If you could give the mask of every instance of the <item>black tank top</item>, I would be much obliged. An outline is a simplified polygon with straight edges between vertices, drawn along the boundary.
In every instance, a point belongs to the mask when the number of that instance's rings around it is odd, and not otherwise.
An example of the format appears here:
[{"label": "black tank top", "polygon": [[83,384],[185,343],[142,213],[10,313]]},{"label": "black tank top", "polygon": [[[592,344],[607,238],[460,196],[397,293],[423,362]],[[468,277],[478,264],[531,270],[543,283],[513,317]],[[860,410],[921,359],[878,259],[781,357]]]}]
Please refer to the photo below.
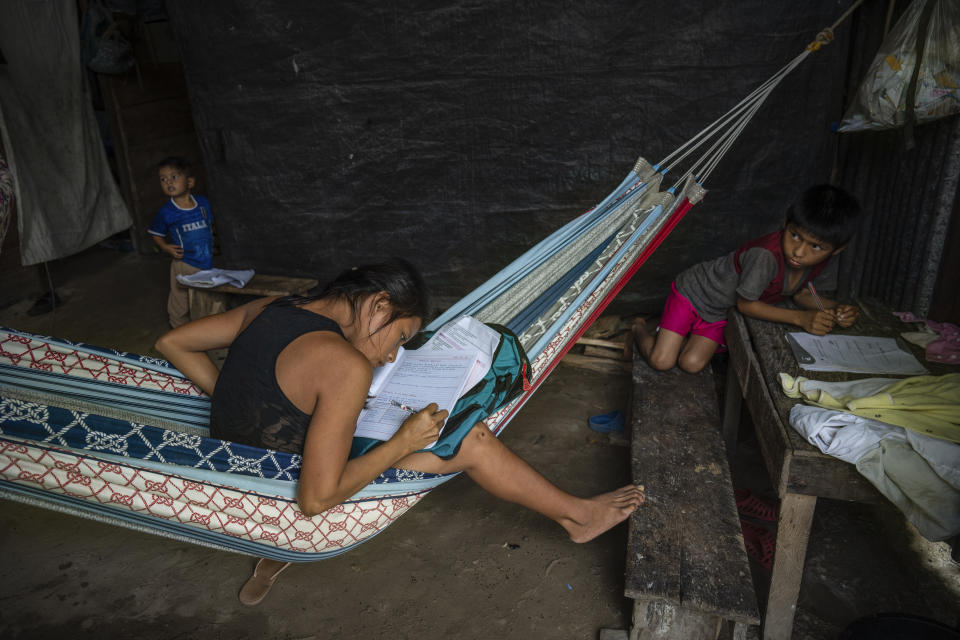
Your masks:
[{"label": "black tank top", "polygon": [[281,351],[295,339],[307,333],[318,331],[331,331],[343,336],[342,330],[336,322],[326,317],[277,300],[266,306],[259,314],[237,337],[232,344],[218,378],[211,402],[210,432],[212,437],[248,445],[293,453],[302,453],[311,416],[298,409],[285,395],[278,384],[275,373],[276,361]]}]

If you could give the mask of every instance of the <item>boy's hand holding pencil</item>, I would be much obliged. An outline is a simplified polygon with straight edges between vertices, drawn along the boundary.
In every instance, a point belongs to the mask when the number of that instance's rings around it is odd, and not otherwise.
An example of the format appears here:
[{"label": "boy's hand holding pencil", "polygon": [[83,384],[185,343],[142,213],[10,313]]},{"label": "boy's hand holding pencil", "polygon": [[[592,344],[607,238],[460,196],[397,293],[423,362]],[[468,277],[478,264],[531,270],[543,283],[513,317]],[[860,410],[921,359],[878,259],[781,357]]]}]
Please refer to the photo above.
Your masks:
[{"label": "boy's hand holding pencil", "polygon": [[833,310],[806,310],[801,312],[803,315],[800,325],[803,330],[814,335],[824,335],[830,332],[836,324],[836,319]]},{"label": "boy's hand holding pencil", "polygon": [[[832,330],[834,323],[844,328],[852,326],[859,316],[859,309],[853,305],[836,304],[828,310],[816,290],[812,282],[808,282],[807,287],[819,310],[810,320],[811,328],[803,327],[807,331],[816,335],[822,335]],[[819,316],[829,313],[832,317],[832,323]]]},{"label": "boy's hand holding pencil", "polygon": [[836,315],[833,309],[827,310],[811,282],[809,282],[807,287],[818,309],[806,313],[805,321],[803,325],[804,330],[815,335],[824,335],[832,330],[836,321]]},{"label": "boy's hand holding pencil", "polygon": [[859,316],[860,311],[857,307],[852,305],[838,304],[833,310],[835,315],[837,324],[842,328],[846,328],[851,326],[855,323]]}]

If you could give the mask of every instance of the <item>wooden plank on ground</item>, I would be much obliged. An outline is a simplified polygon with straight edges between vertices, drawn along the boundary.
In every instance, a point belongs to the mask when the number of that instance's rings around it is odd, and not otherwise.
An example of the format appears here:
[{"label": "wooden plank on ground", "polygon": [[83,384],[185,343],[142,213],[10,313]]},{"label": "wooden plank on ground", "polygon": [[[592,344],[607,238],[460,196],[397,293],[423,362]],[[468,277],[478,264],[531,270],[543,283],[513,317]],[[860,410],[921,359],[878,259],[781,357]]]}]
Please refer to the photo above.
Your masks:
[{"label": "wooden plank on ground", "polygon": [[709,370],[693,376],[677,369],[656,373],[639,358],[634,361],[632,421],[633,437],[631,453],[634,481],[647,487],[647,503],[630,518],[625,595],[639,601],[657,599],[686,609],[715,614],[723,618],[755,624],[760,620],[731,484],[724,444],[719,429],[719,409],[712,375]]},{"label": "wooden plank on ground", "polygon": [[584,345],[583,355],[587,356],[627,362],[629,362],[628,358],[624,356],[622,350],[618,351],[607,348]]},{"label": "wooden plank on ground", "polygon": [[632,370],[632,365],[628,362],[620,361],[607,358],[600,358],[570,353],[566,353],[560,363],[596,371],[609,373],[614,372],[628,372]]},{"label": "wooden plank on ground", "polygon": [[582,337],[577,340],[577,344],[601,347],[617,350],[622,352],[624,348],[624,341],[616,341],[594,338]]}]

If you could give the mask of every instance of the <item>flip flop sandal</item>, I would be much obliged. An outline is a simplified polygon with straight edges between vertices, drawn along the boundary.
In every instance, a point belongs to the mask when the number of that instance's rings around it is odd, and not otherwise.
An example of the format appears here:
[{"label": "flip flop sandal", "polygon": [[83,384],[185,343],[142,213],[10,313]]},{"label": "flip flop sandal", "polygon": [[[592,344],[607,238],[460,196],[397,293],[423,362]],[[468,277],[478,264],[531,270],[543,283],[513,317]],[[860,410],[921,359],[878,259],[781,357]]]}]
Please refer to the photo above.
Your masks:
[{"label": "flip flop sandal", "polygon": [[765,499],[758,496],[748,489],[735,489],[735,499],[738,512],[742,515],[768,522],[777,522],[778,516],[778,506],[773,502]]},{"label": "flip flop sandal", "polygon": [[775,550],[775,540],[773,534],[768,530],[763,527],[748,521],[741,518],[740,522],[743,535],[745,548],[749,557],[756,562],[766,571],[770,571]]},{"label": "flip flop sandal", "polygon": [[604,433],[623,430],[625,419],[623,415],[618,409],[614,411],[606,414],[602,414],[590,417],[588,421],[589,426],[593,431]]},{"label": "flip flop sandal", "polygon": [[282,571],[289,567],[291,563],[288,562],[283,565],[271,575],[267,575],[265,571],[261,571],[261,565],[265,559],[259,559],[253,573],[238,593],[238,598],[243,605],[252,606],[259,604],[266,596]]}]

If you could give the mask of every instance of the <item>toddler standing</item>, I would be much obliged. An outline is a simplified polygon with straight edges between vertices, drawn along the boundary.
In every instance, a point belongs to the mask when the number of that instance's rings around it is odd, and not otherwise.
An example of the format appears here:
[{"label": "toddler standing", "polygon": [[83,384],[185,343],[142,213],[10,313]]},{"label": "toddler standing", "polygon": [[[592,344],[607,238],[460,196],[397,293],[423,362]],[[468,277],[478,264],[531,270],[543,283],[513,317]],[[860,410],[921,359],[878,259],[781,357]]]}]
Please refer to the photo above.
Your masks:
[{"label": "toddler standing", "polygon": [[148,229],[154,243],[173,258],[170,270],[170,290],[167,307],[170,324],[174,329],[190,321],[187,289],[177,281],[177,274],[187,275],[212,268],[213,239],[211,226],[213,218],[209,202],[205,197],[191,193],[195,183],[189,162],[185,158],[175,156],[166,158],[157,164],[161,188],[170,199],[160,209]]}]

